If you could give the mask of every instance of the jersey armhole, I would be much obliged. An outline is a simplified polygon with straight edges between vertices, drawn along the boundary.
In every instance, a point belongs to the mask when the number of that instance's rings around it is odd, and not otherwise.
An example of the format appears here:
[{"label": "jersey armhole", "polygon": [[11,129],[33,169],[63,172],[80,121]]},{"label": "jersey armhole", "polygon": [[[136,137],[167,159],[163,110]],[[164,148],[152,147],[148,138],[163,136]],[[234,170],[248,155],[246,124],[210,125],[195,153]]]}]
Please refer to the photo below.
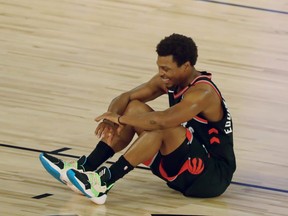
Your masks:
[{"label": "jersey armhole", "polygon": [[221,103],[223,99],[221,94],[217,88],[210,82],[206,80],[200,80],[198,81],[193,84],[194,86],[201,83],[210,85],[214,90],[218,96],[221,101]]}]

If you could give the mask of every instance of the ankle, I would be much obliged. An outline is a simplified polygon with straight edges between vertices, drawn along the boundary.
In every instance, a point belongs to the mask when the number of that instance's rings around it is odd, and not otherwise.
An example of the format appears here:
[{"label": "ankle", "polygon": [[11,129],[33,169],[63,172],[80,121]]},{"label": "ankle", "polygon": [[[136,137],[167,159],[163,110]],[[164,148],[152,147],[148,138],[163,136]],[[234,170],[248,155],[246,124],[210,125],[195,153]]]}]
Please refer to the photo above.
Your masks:
[{"label": "ankle", "polygon": [[110,179],[107,183],[108,185],[112,184],[127,174],[135,168],[125,159],[123,155],[122,155],[109,169],[111,173],[111,177]]}]

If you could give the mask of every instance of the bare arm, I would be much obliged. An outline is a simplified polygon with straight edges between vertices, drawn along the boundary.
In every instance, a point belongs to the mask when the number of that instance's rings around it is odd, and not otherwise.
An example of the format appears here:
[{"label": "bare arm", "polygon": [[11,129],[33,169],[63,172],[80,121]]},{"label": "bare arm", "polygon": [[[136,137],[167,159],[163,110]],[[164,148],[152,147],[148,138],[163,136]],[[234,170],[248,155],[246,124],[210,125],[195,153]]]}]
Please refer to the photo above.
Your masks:
[{"label": "bare arm", "polygon": [[[113,123],[118,124],[118,116],[123,114],[130,101],[134,100],[138,100],[144,102],[150,101],[160,96],[165,93],[165,88],[162,83],[158,74],[151,79],[146,83],[145,83],[131,90],[120,95],[112,100],[108,108],[108,112],[107,112],[100,116],[95,119],[97,121],[104,120],[96,127],[95,134],[99,137],[106,137],[106,142],[112,142],[115,130],[119,127]],[[103,116],[107,116],[109,112],[110,118],[106,117],[100,118]],[[116,118],[112,119],[112,117],[113,116]]]},{"label": "bare arm", "polygon": [[[159,111],[151,112],[135,115],[125,115],[120,117],[120,122],[123,124],[127,124],[132,126],[141,128],[145,130],[151,130],[168,128],[177,126],[184,122],[188,121],[198,114],[201,113],[212,119],[216,116],[221,108],[221,103],[218,96],[216,94],[208,85],[203,84],[199,84],[186,92],[183,100],[179,103],[163,111]],[[116,123],[120,123],[118,121],[119,116],[109,114],[103,114],[98,120],[105,118],[107,118]]]},{"label": "bare arm", "polygon": [[143,102],[147,102],[153,100],[158,97],[165,93],[164,86],[162,86],[158,75],[157,75],[152,78],[152,79],[145,83],[131,90],[124,93],[113,99],[108,108],[109,113],[110,112],[115,113],[122,115],[124,112],[129,102],[133,100],[138,100]]}]

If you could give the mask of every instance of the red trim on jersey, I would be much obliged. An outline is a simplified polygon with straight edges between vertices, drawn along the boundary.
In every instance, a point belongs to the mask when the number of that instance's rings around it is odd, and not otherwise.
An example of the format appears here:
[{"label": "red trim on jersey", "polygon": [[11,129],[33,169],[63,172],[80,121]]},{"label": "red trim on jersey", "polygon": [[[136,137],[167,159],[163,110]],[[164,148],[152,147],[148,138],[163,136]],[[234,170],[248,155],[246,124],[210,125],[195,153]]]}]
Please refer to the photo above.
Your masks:
[{"label": "red trim on jersey", "polygon": [[188,89],[190,86],[186,86],[186,87],[176,94],[173,93],[174,100],[175,99],[179,97],[185,93]]},{"label": "red trim on jersey", "polygon": [[[201,80],[197,81],[197,79],[202,78],[209,78],[207,79],[211,80],[212,75],[201,75],[197,77],[187,86],[179,92],[176,94],[173,93],[174,99],[178,98],[179,97],[185,93],[191,86],[191,85],[195,85],[199,83],[202,83],[210,85],[214,90],[217,94],[221,101],[222,99],[222,97],[220,93],[216,87],[210,82],[206,80]],[[208,122],[207,120],[198,116],[194,116],[193,119],[201,123],[207,124]]]},{"label": "red trim on jersey", "polygon": [[193,84],[195,81],[196,80],[200,78],[207,78],[211,80],[212,75],[201,75],[197,77],[189,84]]},{"label": "red trim on jersey", "polygon": [[150,167],[154,161],[157,155],[156,153],[153,157],[146,161],[141,164],[145,164],[143,165]]},{"label": "red trim on jersey", "polygon": [[209,122],[207,120],[202,118],[198,116],[194,116],[193,119],[201,123],[207,124]]},{"label": "red trim on jersey", "polygon": [[204,164],[201,158],[194,158],[190,159],[190,158],[186,160],[186,161],[183,165],[179,171],[175,176],[169,177],[164,169],[162,165],[162,161],[160,162],[159,167],[159,171],[162,177],[168,181],[170,181],[170,182],[174,180],[181,174],[185,171],[187,170],[189,170],[187,171],[193,175],[197,175],[201,174],[204,169]]},{"label": "red trim on jersey", "polygon": [[221,94],[220,93],[214,85],[210,82],[206,80],[202,80],[195,82],[194,85],[201,83],[204,83],[210,85],[215,91],[221,100],[222,100]]},{"label": "red trim on jersey", "polygon": [[209,75],[201,75],[197,77],[191,82],[190,82],[188,86],[187,86],[179,92],[177,94],[173,94],[174,98],[175,99],[179,97],[187,91],[189,87],[190,89],[191,85],[194,85],[194,82],[197,83],[199,82],[197,80],[196,82],[194,81],[200,78],[205,78],[205,77],[211,80],[211,77],[213,76]]}]

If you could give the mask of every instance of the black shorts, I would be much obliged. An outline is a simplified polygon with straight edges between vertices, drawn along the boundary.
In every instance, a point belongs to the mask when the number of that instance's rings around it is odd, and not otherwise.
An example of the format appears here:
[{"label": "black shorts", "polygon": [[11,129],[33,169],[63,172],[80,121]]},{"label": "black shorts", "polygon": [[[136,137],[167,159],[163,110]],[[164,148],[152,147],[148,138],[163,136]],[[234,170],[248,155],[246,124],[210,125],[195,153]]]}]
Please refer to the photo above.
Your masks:
[{"label": "black shorts", "polygon": [[228,165],[224,162],[210,156],[205,147],[194,136],[191,142],[186,138],[182,144],[174,151],[168,155],[164,156],[159,152],[154,158],[149,165],[152,172],[157,176],[165,180],[169,187],[181,192],[186,196],[193,197],[198,197],[205,198],[219,196],[225,191],[231,182],[232,176],[230,174]]}]

